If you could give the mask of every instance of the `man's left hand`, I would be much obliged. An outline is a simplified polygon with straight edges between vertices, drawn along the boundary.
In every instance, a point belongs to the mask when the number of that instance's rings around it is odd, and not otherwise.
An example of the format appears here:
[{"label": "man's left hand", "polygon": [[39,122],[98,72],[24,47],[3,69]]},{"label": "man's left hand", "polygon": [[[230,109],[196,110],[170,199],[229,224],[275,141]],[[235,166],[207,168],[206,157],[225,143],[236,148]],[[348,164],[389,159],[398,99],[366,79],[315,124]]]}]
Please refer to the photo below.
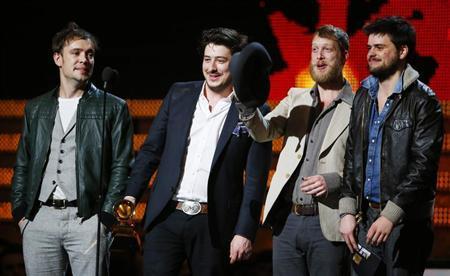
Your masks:
[{"label": "man's left hand", "polygon": [[321,175],[313,175],[315,176],[302,177],[303,181],[300,185],[300,187],[301,191],[307,194],[318,197],[319,196],[323,195],[328,192],[328,187],[324,177]]},{"label": "man's left hand", "polygon": [[239,235],[235,235],[232,240],[230,246],[230,264],[232,264],[238,261],[245,260],[249,259],[252,254],[252,242],[248,239],[244,237]]},{"label": "man's left hand", "polygon": [[393,223],[389,220],[386,218],[382,216],[380,216],[370,227],[367,233],[366,242],[368,244],[376,246],[386,241],[393,228]]}]

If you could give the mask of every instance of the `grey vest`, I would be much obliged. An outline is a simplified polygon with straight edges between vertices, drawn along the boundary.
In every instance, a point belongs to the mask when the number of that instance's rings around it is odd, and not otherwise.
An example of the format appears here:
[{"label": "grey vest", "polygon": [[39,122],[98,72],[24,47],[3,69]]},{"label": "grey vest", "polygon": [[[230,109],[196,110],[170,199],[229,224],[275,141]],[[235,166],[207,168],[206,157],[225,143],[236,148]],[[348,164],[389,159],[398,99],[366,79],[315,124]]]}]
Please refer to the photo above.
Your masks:
[{"label": "grey vest", "polygon": [[64,134],[59,112],[58,110],[55,120],[50,148],[50,152],[44,174],[39,197],[39,201],[45,202],[53,192],[57,185],[63,191],[68,201],[77,200],[76,173],[75,155],[76,149],[76,129],[75,125],[76,121],[76,111],[65,133]]}]

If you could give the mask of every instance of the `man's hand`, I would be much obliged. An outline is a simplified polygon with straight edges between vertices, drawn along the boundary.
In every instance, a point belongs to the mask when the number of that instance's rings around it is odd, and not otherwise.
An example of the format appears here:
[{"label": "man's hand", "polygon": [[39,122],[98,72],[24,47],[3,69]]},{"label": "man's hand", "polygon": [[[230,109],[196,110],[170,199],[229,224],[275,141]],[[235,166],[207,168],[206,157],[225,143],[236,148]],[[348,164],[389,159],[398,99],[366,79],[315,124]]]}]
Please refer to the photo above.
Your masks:
[{"label": "man's hand", "polygon": [[315,176],[302,177],[303,181],[300,185],[300,187],[301,191],[307,194],[318,197],[328,192],[328,187],[324,177],[321,175],[313,175]]},{"label": "man's hand", "polygon": [[238,261],[245,260],[249,259],[252,253],[252,244],[250,240],[244,237],[239,235],[235,235],[232,240],[230,246],[230,264],[232,264]]},{"label": "man's hand", "polygon": [[136,205],[136,198],[132,196],[125,196],[124,199],[127,200],[131,202],[135,205]]},{"label": "man's hand", "polygon": [[367,233],[366,242],[368,244],[369,244],[377,246],[382,243],[386,241],[393,228],[393,223],[389,220],[386,218],[382,216],[380,216],[370,227]]},{"label": "man's hand", "polygon": [[254,117],[254,116],[256,112],[256,108],[254,107],[248,107],[243,103],[238,100],[236,94],[235,96],[236,100],[235,105],[239,113],[239,116],[240,120],[245,121],[247,121]]},{"label": "man's hand", "polygon": [[25,226],[27,223],[27,219],[25,217],[21,217],[23,218],[18,222],[19,230],[20,228],[20,232],[22,235]]},{"label": "man's hand", "polygon": [[358,250],[357,243],[355,239],[355,235],[354,235],[356,227],[356,221],[355,216],[351,214],[348,214],[341,218],[340,225],[340,232],[346,243],[351,253]]}]

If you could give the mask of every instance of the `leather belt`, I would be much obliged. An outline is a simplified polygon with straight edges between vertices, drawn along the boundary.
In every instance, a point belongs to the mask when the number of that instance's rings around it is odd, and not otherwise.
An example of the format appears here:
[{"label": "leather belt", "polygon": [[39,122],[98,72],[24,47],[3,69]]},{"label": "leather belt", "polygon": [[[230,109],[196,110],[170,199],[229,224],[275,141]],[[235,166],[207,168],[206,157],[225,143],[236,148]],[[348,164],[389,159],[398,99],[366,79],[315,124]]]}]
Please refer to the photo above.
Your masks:
[{"label": "leather belt", "polygon": [[318,206],[316,203],[310,204],[297,204],[293,203],[292,207],[292,211],[295,215],[302,216],[311,216],[318,215]]},{"label": "leather belt", "polygon": [[77,207],[77,200],[69,201],[66,199],[57,199],[49,198],[46,202],[42,202],[42,205],[53,207],[56,209],[64,209],[68,207]]},{"label": "leather belt", "polygon": [[177,202],[176,205],[176,209],[179,210],[183,211],[184,213],[188,215],[207,214],[208,212],[208,207],[207,203],[202,203],[195,201],[185,201],[181,202]]},{"label": "leather belt", "polygon": [[368,201],[368,205],[370,208],[377,209],[382,209],[382,204],[377,202]]}]

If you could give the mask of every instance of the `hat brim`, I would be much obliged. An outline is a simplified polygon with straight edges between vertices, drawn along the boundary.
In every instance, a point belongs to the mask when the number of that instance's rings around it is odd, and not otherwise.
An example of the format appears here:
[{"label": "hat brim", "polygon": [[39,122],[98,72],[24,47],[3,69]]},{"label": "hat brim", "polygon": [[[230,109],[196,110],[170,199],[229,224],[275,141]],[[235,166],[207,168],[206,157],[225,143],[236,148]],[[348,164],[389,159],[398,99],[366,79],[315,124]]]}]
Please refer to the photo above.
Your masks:
[{"label": "hat brim", "polygon": [[235,92],[238,99],[245,105],[249,107],[256,107],[262,105],[268,98],[270,90],[270,82],[269,77],[272,64],[270,56],[264,46],[257,42],[252,42],[245,47],[242,51],[233,54],[230,65],[230,70]]}]

